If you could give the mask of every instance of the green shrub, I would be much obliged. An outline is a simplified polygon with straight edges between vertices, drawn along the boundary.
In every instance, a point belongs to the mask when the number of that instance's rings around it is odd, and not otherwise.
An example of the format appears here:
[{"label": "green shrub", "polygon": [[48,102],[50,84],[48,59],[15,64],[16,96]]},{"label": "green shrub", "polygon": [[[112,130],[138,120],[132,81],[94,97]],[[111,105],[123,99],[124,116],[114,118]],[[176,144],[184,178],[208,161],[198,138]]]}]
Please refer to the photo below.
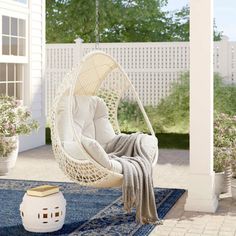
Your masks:
[{"label": "green shrub", "polygon": [[[188,133],[189,119],[189,77],[187,73],[181,77],[181,81],[177,83],[172,83],[172,92],[169,96],[162,100],[160,104],[156,107],[148,106],[145,107],[146,112],[152,124],[153,128],[156,133]],[[121,130],[124,132],[132,132],[139,131],[148,132],[148,129],[137,103],[130,101],[121,101],[118,111],[118,118]]]},{"label": "green shrub", "polygon": [[214,107],[215,111],[219,113],[223,113],[233,116],[236,114],[236,85],[234,84],[224,84],[222,79],[217,73],[214,78]]},{"label": "green shrub", "polygon": [[223,171],[225,166],[229,164],[231,164],[235,167],[236,155],[236,116],[232,116],[222,113],[215,112],[214,127],[214,167],[215,171],[220,172],[218,171]]},{"label": "green shrub", "polygon": [[130,101],[126,101],[124,100],[120,102],[118,109],[118,118],[120,127],[123,132],[133,132],[138,131],[138,128],[144,129],[141,131],[147,131],[144,126],[145,126],[143,117],[141,113],[137,103]]},{"label": "green shrub", "polygon": [[156,109],[157,116],[161,120],[160,124],[162,124],[162,129],[166,132],[188,133],[189,129],[189,76],[187,73],[183,75],[182,76],[179,82],[176,82],[172,84],[172,91],[169,96],[162,100]]},{"label": "green shrub", "polygon": [[[189,74],[187,73],[182,75],[179,82],[173,83],[170,95],[161,101],[157,107],[146,106],[145,109],[155,131],[159,133],[189,133]],[[219,74],[214,74],[214,108],[216,112],[223,113],[230,115],[236,114],[236,85],[228,85],[224,84],[222,79]],[[118,113],[118,117],[120,124],[121,130],[127,132],[132,131],[136,131],[140,130],[146,132],[148,132],[146,125],[138,106],[137,103],[126,101],[122,101],[119,107]],[[200,91],[199,94],[200,97]]]}]

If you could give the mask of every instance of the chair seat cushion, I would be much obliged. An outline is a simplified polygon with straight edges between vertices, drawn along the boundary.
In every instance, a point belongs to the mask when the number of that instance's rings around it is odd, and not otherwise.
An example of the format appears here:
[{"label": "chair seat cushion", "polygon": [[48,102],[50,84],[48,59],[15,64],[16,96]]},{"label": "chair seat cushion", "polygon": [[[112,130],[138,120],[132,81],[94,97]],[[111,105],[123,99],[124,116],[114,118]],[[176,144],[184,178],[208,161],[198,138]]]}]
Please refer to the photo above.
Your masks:
[{"label": "chair seat cushion", "polygon": [[[101,165],[109,170],[113,171],[117,173],[122,173],[122,166],[119,161],[117,161],[113,159],[109,156],[108,155],[103,148],[96,140],[85,137],[81,137],[81,142],[83,146],[86,151],[93,159],[95,161]],[[148,156],[152,158],[152,161],[155,157],[158,146],[156,137],[149,135],[144,135],[142,139],[141,145],[143,149],[147,152]]]},{"label": "chair seat cushion", "polygon": [[119,161],[117,161],[113,159],[111,159],[102,147],[96,140],[85,137],[81,137],[81,142],[83,146],[86,151],[91,157],[95,161],[101,165],[105,168],[116,173],[122,173],[122,166]]},{"label": "chair seat cushion", "polygon": [[158,142],[157,138],[151,135],[146,135],[144,136],[143,136],[141,144],[142,148],[146,151],[149,157],[151,157],[152,161],[154,160],[158,147]]}]

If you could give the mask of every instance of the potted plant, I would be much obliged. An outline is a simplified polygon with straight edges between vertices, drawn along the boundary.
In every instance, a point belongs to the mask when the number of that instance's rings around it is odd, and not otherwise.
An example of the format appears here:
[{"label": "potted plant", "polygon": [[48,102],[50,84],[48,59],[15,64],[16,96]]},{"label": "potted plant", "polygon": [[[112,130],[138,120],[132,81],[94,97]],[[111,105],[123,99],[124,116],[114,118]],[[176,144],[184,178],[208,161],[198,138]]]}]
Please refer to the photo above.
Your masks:
[{"label": "potted plant", "polygon": [[232,159],[231,161],[232,165],[232,177],[231,190],[232,196],[235,200],[236,198],[236,145],[235,148],[234,147],[231,151]]},{"label": "potted plant", "polygon": [[25,106],[21,105],[20,101],[16,100],[12,97],[0,95],[0,115],[1,113],[0,120],[0,175],[4,175],[8,173],[11,168],[14,167],[17,158],[19,145],[18,135],[28,134],[34,130],[38,129],[38,122],[32,119],[31,114]]},{"label": "potted plant", "polygon": [[224,153],[221,148],[215,147],[214,150],[214,162],[215,180],[215,192],[217,196],[218,196],[223,193],[227,192],[227,188],[225,184],[225,171],[226,165],[227,155],[225,155],[225,151]]},{"label": "potted plant", "polygon": [[[235,116],[233,117],[223,113],[216,113],[215,115],[214,126],[214,157],[215,163],[219,162],[223,167],[224,165],[225,173],[225,185],[221,185],[226,187],[226,192],[230,192],[231,183],[232,169],[231,169],[235,162],[235,158],[236,136],[236,118]],[[216,187],[217,187],[217,182],[215,183]]]}]

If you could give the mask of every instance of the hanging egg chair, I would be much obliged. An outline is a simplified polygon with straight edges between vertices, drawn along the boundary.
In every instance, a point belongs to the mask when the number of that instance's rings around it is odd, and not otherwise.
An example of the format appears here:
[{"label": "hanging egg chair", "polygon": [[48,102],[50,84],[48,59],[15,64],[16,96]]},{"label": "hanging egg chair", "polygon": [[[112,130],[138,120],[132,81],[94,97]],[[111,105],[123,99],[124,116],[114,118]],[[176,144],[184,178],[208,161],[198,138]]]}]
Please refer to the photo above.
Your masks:
[{"label": "hanging egg chair", "polygon": [[[121,185],[123,177],[122,170],[117,171],[94,159],[82,143],[83,137],[86,136],[96,141],[103,147],[112,136],[120,133],[119,124],[117,118],[117,112],[120,100],[128,90],[131,94],[132,93],[140,109],[151,134],[148,136],[156,140],[155,134],[146,113],[135,89],[125,72],[114,58],[101,51],[93,51],[85,56],[78,65],[70,72],[66,76],[63,82],[59,88],[52,107],[51,116],[51,129],[52,145],[55,157],[60,167],[69,178],[81,185],[96,187],[115,187]],[[156,146],[154,157],[152,161],[154,167],[158,158],[158,149]],[[112,135],[106,133],[106,130],[111,130]],[[98,113],[97,106],[101,106]]]}]

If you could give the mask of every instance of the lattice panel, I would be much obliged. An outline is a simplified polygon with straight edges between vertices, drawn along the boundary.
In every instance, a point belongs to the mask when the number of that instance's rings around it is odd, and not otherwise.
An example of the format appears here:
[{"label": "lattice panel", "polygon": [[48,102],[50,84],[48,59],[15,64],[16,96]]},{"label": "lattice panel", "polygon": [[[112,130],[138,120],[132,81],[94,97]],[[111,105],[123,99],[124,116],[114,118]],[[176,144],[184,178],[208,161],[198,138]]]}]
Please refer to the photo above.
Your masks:
[{"label": "lattice panel", "polygon": [[[143,104],[155,106],[164,98],[169,95],[172,85],[172,83],[178,81],[182,73],[188,71],[189,65],[189,47],[188,43],[122,43],[111,44],[105,43],[100,45],[99,49],[109,54],[117,60],[127,73],[132,83],[136,89]],[[82,56],[84,56],[95,49],[92,44],[82,44]],[[129,91],[122,96],[132,101],[134,99],[133,94]]]},{"label": "lattice panel", "polygon": [[[189,48],[188,43],[125,43],[116,43],[109,44],[105,43],[100,45],[99,49],[107,53],[116,59],[120,64],[126,71],[133,70],[137,71],[142,70],[152,71],[161,70],[165,71],[178,70],[188,70],[189,66]],[[92,51],[95,50],[94,46],[91,44],[82,44],[82,54],[83,56]]]},{"label": "lattice panel", "polygon": [[50,45],[50,47],[46,47],[46,69],[45,73],[46,79],[46,112],[49,116],[53,100],[55,98],[57,89],[63,80],[65,76],[75,65],[76,64],[75,55],[76,50],[75,49],[75,44],[52,44],[54,45]]},{"label": "lattice panel", "polygon": [[[126,71],[138,93],[143,104],[157,106],[161,99],[168,96],[173,82],[178,80],[181,74],[189,70],[189,42],[172,42],[170,43],[99,43],[99,49],[107,53],[116,59],[124,69]],[[46,69],[47,99],[47,112],[49,111],[56,91],[64,76],[73,66],[77,64],[82,57],[95,49],[94,44],[87,44],[80,43],[76,44],[59,44],[47,45],[47,65]],[[236,42],[230,42],[226,39],[219,42],[215,42],[214,47],[214,71],[220,73],[227,83],[236,83]],[[133,95],[128,92],[124,96],[129,99],[133,99]]]}]

